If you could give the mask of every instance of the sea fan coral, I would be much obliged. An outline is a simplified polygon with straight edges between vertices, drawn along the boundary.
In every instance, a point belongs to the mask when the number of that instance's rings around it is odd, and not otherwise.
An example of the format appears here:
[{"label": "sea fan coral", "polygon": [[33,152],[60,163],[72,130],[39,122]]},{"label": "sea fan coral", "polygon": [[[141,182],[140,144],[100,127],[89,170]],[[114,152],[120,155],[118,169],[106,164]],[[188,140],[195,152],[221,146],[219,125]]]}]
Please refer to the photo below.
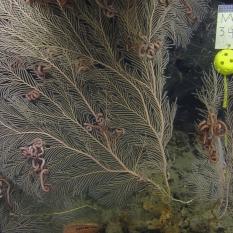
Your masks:
[{"label": "sea fan coral", "polygon": [[[28,196],[34,200],[34,206],[38,202],[45,204],[48,197],[52,197],[53,203],[60,204],[60,197],[67,199],[74,197],[87,196],[105,205],[124,204],[132,194],[147,188],[153,189],[156,194],[163,196],[164,200],[173,200],[167,176],[167,160],[166,147],[172,134],[174,116],[176,109],[175,104],[170,104],[164,90],[165,81],[164,71],[168,62],[168,46],[172,43],[177,46],[187,46],[192,31],[203,18],[207,4],[207,0],[189,1],[172,0],[166,4],[157,0],[138,0],[100,1],[87,0],[79,1],[44,1],[43,5],[40,1],[8,0],[0,0],[0,7],[0,120],[0,138],[1,154],[0,161],[1,173],[10,180],[23,195]],[[48,191],[44,181],[45,172],[51,189],[46,194],[41,191]],[[43,142],[43,146],[37,148],[32,141],[37,138]],[[191,26],[189,20],[194,16],[196,20]],[[31,226],[23,231],[35,232]],[[43,158],[39,155],[43,148]],[[40,180],[36,176],[39,171]],[[36,218],[30,218],[34,223]],[[14,221],[9,217],[8,222]]]}]

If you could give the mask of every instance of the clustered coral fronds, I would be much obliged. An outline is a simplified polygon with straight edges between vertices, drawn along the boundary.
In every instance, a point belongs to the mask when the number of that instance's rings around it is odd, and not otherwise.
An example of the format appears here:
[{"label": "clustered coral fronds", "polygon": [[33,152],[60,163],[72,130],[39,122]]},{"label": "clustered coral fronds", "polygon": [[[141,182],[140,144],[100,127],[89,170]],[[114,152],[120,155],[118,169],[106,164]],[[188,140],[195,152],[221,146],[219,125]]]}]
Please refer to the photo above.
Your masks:
[{"label": "clustered coral fronds", "polygon": [[[161,196],[167,201],[174,200],[168,180],[168,172],[166,146],[171,138],[176,105],[170,104],[164,89],[165,81],[164,72],[169,59],[168,48],[171,44],[185,47],[189,42],[193,28],[201,21],[207,8],[207,0],[189,1],[173,0],[175,1],[143,0],[120,0],[116,1],[106,0],[47,0],[42,1],[32,0],[0,0],[0,132],[0,144],[1,152],[0,161],[1,175],[14,187],[11,199],[13,203],[11,216],[8,216],[2,228],[7,229],[17,221],[12,218],[28,217],[30,213],[28,205],[37,206],[43,211],[43,206],[52,209],[61,209],[72,197],[77,201],[84,197],[108,206],[123,205],[137,192],[148,189]],[[40,228],[39,220],[31,216],[30,221],[31,225],[26,227],[28,233]],[[189,17],[198,19],[190,26]],[[25,203],[25,197],[29,198],[32,203]],[[6,181],[1,188],[5,190]]]}]

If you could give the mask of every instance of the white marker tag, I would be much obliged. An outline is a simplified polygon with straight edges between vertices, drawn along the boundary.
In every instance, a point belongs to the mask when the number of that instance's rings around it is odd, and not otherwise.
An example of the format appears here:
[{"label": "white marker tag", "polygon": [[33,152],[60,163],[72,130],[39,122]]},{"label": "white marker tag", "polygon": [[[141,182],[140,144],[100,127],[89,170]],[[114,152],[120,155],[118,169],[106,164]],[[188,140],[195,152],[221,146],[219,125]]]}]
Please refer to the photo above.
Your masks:
[{"label": "white marker tag", "polygon": [[228,49],[233,49],[233,5],[219,5],[218,7],[217,26],[216,32],[215,49],[225,49],[230,48]]}]

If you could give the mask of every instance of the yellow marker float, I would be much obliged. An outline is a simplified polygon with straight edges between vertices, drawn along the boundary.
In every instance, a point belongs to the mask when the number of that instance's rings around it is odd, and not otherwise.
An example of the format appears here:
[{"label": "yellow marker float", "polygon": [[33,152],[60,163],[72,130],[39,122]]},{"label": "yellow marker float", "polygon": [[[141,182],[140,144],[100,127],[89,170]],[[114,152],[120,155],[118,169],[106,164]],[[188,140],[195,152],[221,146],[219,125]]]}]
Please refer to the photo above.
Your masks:
[{"label": "yellow marker float", "polygon": [[218,73],[219,72],[224,78],[224,94],[223,107],[225,110],[228,106],[228,83],[227,76],[233,74],[233,50],[231,49],[223,49],[217,53],[214,59],[214,66]]}]

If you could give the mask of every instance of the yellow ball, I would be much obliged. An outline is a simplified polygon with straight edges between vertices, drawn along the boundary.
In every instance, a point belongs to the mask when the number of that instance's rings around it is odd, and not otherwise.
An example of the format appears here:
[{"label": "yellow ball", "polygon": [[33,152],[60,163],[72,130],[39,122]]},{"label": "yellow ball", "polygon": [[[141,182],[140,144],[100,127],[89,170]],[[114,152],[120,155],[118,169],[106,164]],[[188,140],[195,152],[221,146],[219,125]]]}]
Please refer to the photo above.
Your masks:
[{"label": "yellow ball", "polygon": [[219,51],[216,55],[214,59],[214,66],[217,71],[218,72],[223,75],[229,75],[233,74],[233,50],[229,49],[226,49]]}]

